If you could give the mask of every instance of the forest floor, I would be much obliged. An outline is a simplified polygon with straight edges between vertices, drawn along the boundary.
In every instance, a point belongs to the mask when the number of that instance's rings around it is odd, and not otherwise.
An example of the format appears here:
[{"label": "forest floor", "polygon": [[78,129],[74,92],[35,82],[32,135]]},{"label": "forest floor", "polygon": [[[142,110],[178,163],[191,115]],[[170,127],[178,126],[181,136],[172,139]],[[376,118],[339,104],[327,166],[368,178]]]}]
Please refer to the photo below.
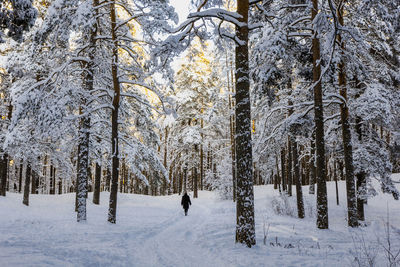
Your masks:
[{"label": "forest floor", "polygon": [[[235,243],[235,206],[232,201],[222,200],[213,192],[201,191],[198,199],[192,199],[192,205],[186,218],[180,205],[180,196],[176,195],[155,197],[139,195],[118,194],[117,225],[107,223],[108,193],[101,193],[101,205],[91,204],[93,194],[89,194],[88,205],[88,219],[86,223],[77,223],[74,208],[75,194],[55,195],[31,195],[29,207],[22,205],[22,195],[8,192],[7,197],[0,197],[0,266],[179,266],[368,266],[368,259],[376,264],[372,266],[388,266],[388,258],[385,253],[388,239],[386,232],[387,219],[389,214],[391,253],[397,253],[400,248],[400,201],[395,201],[391,195],[381,193],[369,200],[366,206],[366,226],[358,229],[348,229],[346,219],[345,182],[339,182],[340,206],[336,206],[335,183],[328,183],[330,230],[316,230],[315,195],[308,195],[308,187],[303,188],[306,206],[306,219],[296,219],[297,211],[294,195],[285,202],[271,186],[255,186],[256,245],[251,249]],[[290,215],[276,214],[277,207],[285,211]],[[395,174],[395,179],[400,181],[400,174]],[[268,234],[264,245],[264,230]]]}]

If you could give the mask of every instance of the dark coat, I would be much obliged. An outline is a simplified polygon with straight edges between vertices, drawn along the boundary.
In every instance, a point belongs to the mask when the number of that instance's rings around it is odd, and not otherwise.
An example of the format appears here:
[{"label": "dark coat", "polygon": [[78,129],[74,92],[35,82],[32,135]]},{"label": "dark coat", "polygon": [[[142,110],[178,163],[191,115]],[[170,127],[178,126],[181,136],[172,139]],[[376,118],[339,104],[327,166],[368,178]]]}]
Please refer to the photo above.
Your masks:
[{"label": "dark coat", "polygon": [[182,197],[181,204],[185,210],[189,209],[189,205],[191,205],[190,197],[189,197],[186,192]]}]

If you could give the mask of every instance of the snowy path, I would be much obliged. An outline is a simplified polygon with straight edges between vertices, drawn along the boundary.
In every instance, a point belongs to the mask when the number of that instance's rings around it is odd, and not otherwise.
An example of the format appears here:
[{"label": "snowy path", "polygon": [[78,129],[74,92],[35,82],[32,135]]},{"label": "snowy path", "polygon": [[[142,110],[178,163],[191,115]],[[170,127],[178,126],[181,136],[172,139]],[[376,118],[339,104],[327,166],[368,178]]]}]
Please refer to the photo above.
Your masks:
[{"label": "snowy path", "polygon": [[[31,207],[26,207],[21,204],[21,195],[11,193],[5,198],[0,198],[0,266],[179,266],[350,266],[355,254],[349,250],[356,250],[353,240],[362,234],[368,245],[380,252],[377,237],[384,235],[383,223],[386,217],[386,207],[389,207],[392,225],[400,230],[400,203],[394,200],[388,195],[380,195],[371,200],[366,208],[367,223],[371,226],[359,230],[347,229],[345,220],[346,210],[345,206],[344,183],[341,183],[341,205],[336,207],[333,183],[329,185],[329,210],[330,230],[316,230],[315,219],[311,213],[315,199],[304,191],[309,212],[304,220],[286,216],[278,216],[272,212],[271,201],[277,194],[268,186],[255,187],[255,201],[257,245],[251,249],[234,243],[235,221],[235,205],[230,201],[221,201],[212,192],[200,192],[198,199],[192,199],[193,204],[189,210],[189,214],[186,218],[180,205],[180,196],[153,197],[138,195],[120,194],[118,198],[117,225],[106,223],[108,193],[101,193],[101,206],[92,205],[90,194],[88,204],[88,222],[83,224],[76,223],[73,209],[74,195],[51,196],[37,195],[31,196]],[[263,224],[269,225],[267,245],[263,245]],[[393,235],[393,246],[400,248],[400,236]],[[385,259],[378,255],[377,266],[386,266]],[[293,205],[295,196],[289,201]]]}]

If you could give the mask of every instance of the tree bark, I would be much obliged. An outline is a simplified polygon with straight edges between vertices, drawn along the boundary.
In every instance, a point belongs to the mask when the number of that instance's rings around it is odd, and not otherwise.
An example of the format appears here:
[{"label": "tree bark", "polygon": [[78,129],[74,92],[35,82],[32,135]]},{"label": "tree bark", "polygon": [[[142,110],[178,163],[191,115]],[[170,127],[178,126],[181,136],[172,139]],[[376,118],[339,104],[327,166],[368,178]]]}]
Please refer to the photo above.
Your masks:
[{"label": "tree bark", "polygon": [[[167,164],[167,159],[168,149],[167,145],[168,133],[168,129],[166,126],[165,130],[164,147],[164,161],[163,163],[166,170],[168,169]],[[163,180],[162,195],[166,195],[167,189],[167,179],[165,176]],[[171,183],[171,177],[169,174],[169,183]]]},{"label": "tree bark", "polygon": [[111,172],[109,166],[106,171],[106,179],[105,190],[109,192],[110,192],[110,188],[111,176]]},{"label": "tree bark", "polygon": [[333,170],[334,174],[333,173],[334,177],[335,183],[336,195],[336,201],[338,206],[339,204],[339,198],[338,183],[336,165],[336,161],[334,161],[334,172]]},{"label": "tree bark", "polygon": [[63,186],[62,185],[62,181],[61,177],[59,177],[58,182],[58,194],[62,194],[62,190],[63,192],[62,188]]},{"label": "tree bark", "polygon": [[183,194],[187,192],[187,167],[185,166],[183,170]]},{"label": "tree bark", "polygon": [[282,190],[285,191],[287,190],[286,183],[287,183],[286,174],[285,157],[285,150],[283,147],[281,150],[281,170]]},{"label": "tree bark", "polygon": [[194,182],[193,180],[194,185],[193,194],[194,192],[193,198],[198,198],[198,178],[197,167],[195,167],[193,168],[193,172]]},{"label": "tree bark", "polygon": [[[366,176],[365,172],[361,171],[356,174],[357,182],[357,208],[358,220],[360,221],[364,221],[365,219],[364,205],[366,201],[365,202],[366,186]],[[358,135],[358,139],[361,144],[362,142],[362,136],[363,134],[362,129],[361,118],[357,117],[356,120],[356,130]]]},{"label": "tree bark", "polygon": [[48,193],[53,194],[54,194],[55,188],[53,177],[53,165],[50,165],[50,192]]},{"label": "tree bark", "polygon": [[38,176],[37,175],[36,171],[32,170],[31,179],[31,194],[35,194],[38,192],[36,191],[37,189],[36,185]]},{"label": "tree bark", "polygon": [[293,179],[296,184],[296,195],[297,201],[298,217],[300,218],[304,218],[305,214],[304,209],[304,204],[303,197],[301,180],[300,173],[299,160],[297,148],[297,143],[294,139],[293,136],[291,139],[293,157],[294,173],[294,179]]},{"label": "tree bark", "polygon": [[0,196],[6,196],[7,183],[8,171],[8,154],[3,152],[3,153],[0,157]]},{"label": "tree bark", "polygon": [[93,203],[98,205],[99,203],[100,205],[100,192],[101,174],[101,165],[97,162],[96,161],[95,172],[95,181],[93,197]]},{"label": "tree bark", "polygon": [[242,243],[250,247],[256,244],[255,233],[254,206],[254,201],[252,163],[251,122],[251,115],[249,81],[249,66],[248,37],[248,24],[249,0],[237,0],[237,13],[242,17],[238,19],[245,26],[236,26],[236,36],[239,41],[236,45],[235,52],[235,60],[236,64],[235,77],[236,85],[235,104],[236,102],[235,111],[236,122],[235,139],[236,163],[237,173],[237,209],[236,242]]},{"label": "tree bark", "polygon": [[19,171],[19,181],[18,192],[21,193],[22,187],[22,178],[23,170],[23,166],[22,159],[20,164]]},{"label": "tree bark", "polygon": [[310,155],[309,161],[310,175],[309,194],[315,194],[316,173],[315,160],[315,143],[314,138],[315,140],[315,134],[313,134],[311,142]]},{"label": "tree bark", "polygon": [[111,31],[113,47],[112,50],[112,63],[111,68],[113,84],[114,92],[113,100],[112,105],[113,105],[112,114],[112,177],[110,199],[109,204],[108,221],[112,223],[116,223],[116,214],[117,202],[118,184],[119,162],[119,152],[118,121],[118,116],[120,101],[120,84],[119,82],[117,65],[119,60],[118,59],[118,43],[116,33],[116,28],[117,24],[116,20],[115,1],[116,0],[112,0],[110,6],[110,11]]},{"label": "tree bark", "polygon": [[292,159],[292,148],[290,140],[288,140],[288,144],[287,149],[288,153],[287,162],[287,169],[286,174],[287,180],[288,196],[292,196],[292,186],[293,176]]},{"label": "tree bark", "polygon": [[[327,197],[326,180],[325,157],[324,125],[322,94],[320,55],[320,42],[318,38],[317,33],[313,32],[312,46],[313,62],[313,73],[314,105],[315,127],[316,164],[317,199],[317,227],[321,229],[328,229],[329,225],[328,218],[328,210]],[[318,0],[312,0],[313,6],[311,19],[314,20],[318,13]]]},{"label": "tree bark", "polygon": [[86,204],[87,186],[88,174],[89,152],[89,131],[90,123],[88,119],[84,116],[81,121],[82,125],[81,126],[79,140],[79,146],[78,150],[80,154],[79,153],[78,159],[79,159],[77,179],[77,222],[86,221]]},{"label": "tree bark", "polygon": [[[233,202],[237,201],[236,200],[236,191],[237,183],[236,178],[235,147],[235,118],[233,113],[232,112],[234,105],[232,97],[232,95],[230,94],[228,96],[228,102],[230,114],[230,138],[231,144],[230,142],[231,150],[231,154],[232,176],[232,184]],[[232,69],[231,67],[231,71],[227,71],[228,92],[234,94],[233,81],[233,76]],[[226,58],[226,66],[228,69],[228,58]]]},{"label": "tree bark", "polygon": [[[354,174],[353,155],[352,146],[350,125],[349,118],[349,111],[347,103],[347,90],[345,70],[345,63],[342,57],[339,63],[339,75],[338,79],[340,91],[340,94],[346,102],[340,105],[341,115],[342,133],[344,152],[344,160],[346,172],[345,171],[346,179],[347,207],[348,209],[348,225],[351,227],[358,227],[357,208],[357,202],[355,185]],[[343,15],[343,6],[338,12],[339,22],[342,27],[344,23]],[[344,55],[343,50],[345,49],[344,44],[342,40],[341,35],[338,35],[337,38],[342,50],[342,56]]]},{"label": "tree bark", "polygon": [[23,203],[24,205],[29,206],[29,188],[30,184],[31,170],[31,166],[29,162],[27,164],[26,170],[25,181],[24,188]]}]

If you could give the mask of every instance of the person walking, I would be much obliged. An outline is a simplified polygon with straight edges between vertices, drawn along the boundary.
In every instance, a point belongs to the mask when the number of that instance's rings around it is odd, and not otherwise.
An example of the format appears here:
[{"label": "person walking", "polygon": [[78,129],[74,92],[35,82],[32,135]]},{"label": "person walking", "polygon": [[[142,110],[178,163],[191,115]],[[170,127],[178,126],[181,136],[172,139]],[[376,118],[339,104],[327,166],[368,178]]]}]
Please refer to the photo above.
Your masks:
[{"label": "person walking", "polygon": [[189,195],[185,192],[183,196],[182,197],[181,204],[183,207],[185,214],[185,216],[187,216],[188,208],[189,210],[189,205],[191,205],[191,203]]}]

